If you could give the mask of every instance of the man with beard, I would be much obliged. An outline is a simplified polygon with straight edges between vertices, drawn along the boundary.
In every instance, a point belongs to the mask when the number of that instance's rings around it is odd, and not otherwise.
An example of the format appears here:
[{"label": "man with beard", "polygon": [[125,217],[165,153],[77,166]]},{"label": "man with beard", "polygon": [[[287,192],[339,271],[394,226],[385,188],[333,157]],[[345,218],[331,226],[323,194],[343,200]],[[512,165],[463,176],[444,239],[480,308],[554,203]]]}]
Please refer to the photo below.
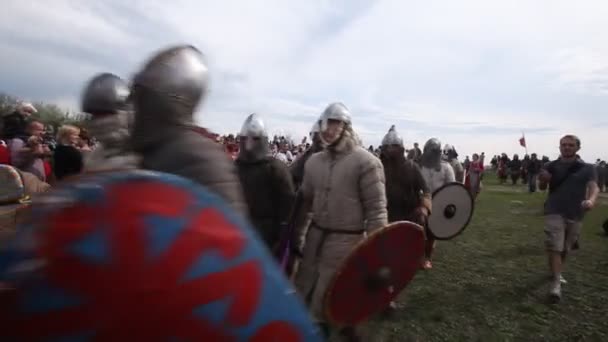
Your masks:
[{"label": "man with beard", "polygon": [[[383,139],[381,145],[381,151],[380,158],[384,168],[387,202],[388,222],[407,221],[414,222],[423,226],[426,224],[427,218],[431,211],[431,195],[419,168],[413,160],[405,159],[403,139],[399,135],[393,125]],[[397,308],[396,304],[392,301],[386,314]]]},{"label": "man with beard", "polygon": [[108,73],[103,73],[93,77],[88,83],[82,97],[82,111],[92,115],[91,120],[86,123],[92,136],[96,137],[101,145],[91,152],[85,160],[84,172],[93,172],[132,168],[137,168],[140,159],[130,150],[128,143],[129,133],[129,126],[132,116],[127,100],[130,92],[127,83],[118,76]]},{"label": "man with beard", "polygon": [[237,212],[246,218],[247,210],[235,166],[218,145],[204,134],[203,129],[194,127],[193,116],[196,107],[204,98],[208,89],[208,69],[202,53],[193,46],[184,45],[169,48],[160,52],[147,62],[143,68],[134,78],[131,95],[135,113],[131,140],[133,149],[142,156],[142,168],[174,174],[194,181],[208,188],[220,196]]},{"label": "man with beard", "polygon": [[296,188],[299,188],[302,182],[304,175],[304,168],[305,164],[311,156],[315,153],[320,152],[323,148],[319,133],[319,124],[317,120],[313,126],[310,133],[310,137],[313,144],[300,156],[296,160],[290,167],[290,169],[293,179]]},{"label": "man with beard", "polygon": [[384,168],[387,202],[388,222],[409,221],[424,225],[431,210],[431,194],[419,168],[413,161],[405,158],[403,140],[399,135],[393,125],[384,137],[381,144],[381,153],[380,158]]},{"label": "man with beard", "polygon": [[456,151],[454,146],[449,144],[445,144],[443,152],[447,161],[454,170],[455,178],[456,182],[464,183],[464,178],[465,174],[463,166],[457,158],[458,154]]},{"label": "man with beard", "polygon": [[277,248],[281,235],[287,225],[295,198],[295,191],[291,176],[285,164],[269,155],[269,148],[268,135],[263,121],[255,114],[250,114],[245,121],[239,135],[239,152],[236,162],[238,174],[243,188],[246,201],[249,208],[249,216],[254,226],[270,250],[277,254]]},{"label": "man with beard", "polygon": [[[336,271],[350,252],[363,238],[365,233],[384,227],[387,223],[386,199],[383,166],[379,159],[362,147],[352,127],[350,112],[343,103],[331,103],[320,117],[320,136],[325,146],[324,150],[311,156],[305,166],[304,177],[301,189],[303,204],[298,213],[294,238],[298,239],[307,217],[307,213],[312,212],[312,222],[306,235],[302,262],[295,282],[298,289],[310,307],[313,314],[320,322],[325,331],[329,333],[329,326],[324,322],[323,301],[327,288]],[[347,327],[340,330],[341,335],[350,341],[360,341],[361,338],[355,327]]]},{"label": "man with beard", "polygon": [[548,187],[549,191],[544,207],[545,221],[545,232],[546,236],[545,243],[552,279],[549,290],[550,298],[558,302],[561,298],[561,285],[566,282],[562,276],[562,270],[567,256],[578,240],[582,226],[582,221],[586,213],[595,206],[599,190],[597,184],[597,174],[593,165],[585,163],[577,154],[581,146],[580,139],[573,135],[566,135],[560,139],[560,156],[557,160],[544,165],[539,175],[539,187],[542,191]]},{"label": "man with beard", "polygon": [[516,185],[521,175],[522,163],[517,154],[514,154],[512,159],[508,165],[512,182],[512,185]]},{"label": "man with beard", "polygon": [[[425,143],[421,160],[421,171],[426,183],[429,188],[431,194],[444,185],[455,181],[455,176],[454,171],[450,164],[442,160],[442,155],[441,144],[439,140],[435,138],[431,138]],[[425,243],[425,259],[422,265],[422,269],[431,269],[432,265],[431,261],[433,252],[435,247],[435,240],[427,230],[427,239]]]}]

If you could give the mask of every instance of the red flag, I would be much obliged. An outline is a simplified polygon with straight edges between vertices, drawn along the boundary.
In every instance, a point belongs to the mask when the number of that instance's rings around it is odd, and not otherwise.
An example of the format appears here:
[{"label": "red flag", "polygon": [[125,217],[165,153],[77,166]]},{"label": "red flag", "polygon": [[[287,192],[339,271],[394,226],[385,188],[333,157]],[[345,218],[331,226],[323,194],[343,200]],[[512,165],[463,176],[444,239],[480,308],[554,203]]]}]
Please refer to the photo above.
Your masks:
[{"label": "red flag", "polygon": [[526,147],[526,143],[525,138],[522,134],[522,136],[519,140],[519,143],[522,147]]}]

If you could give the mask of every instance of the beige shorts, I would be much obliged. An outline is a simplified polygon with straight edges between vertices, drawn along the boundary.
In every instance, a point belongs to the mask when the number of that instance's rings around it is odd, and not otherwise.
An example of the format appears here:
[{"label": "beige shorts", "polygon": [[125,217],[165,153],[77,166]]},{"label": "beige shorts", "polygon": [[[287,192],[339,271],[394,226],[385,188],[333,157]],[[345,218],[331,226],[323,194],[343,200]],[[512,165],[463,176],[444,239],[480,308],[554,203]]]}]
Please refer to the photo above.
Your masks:
[{"label": "beige shorts", "polygon": [[566,219],[560,215],[555,214],[545,215],[545,232],[546,236],[545,243],[547,250],[558,252],[570,251],[574,243],[578,240],[583,222]]}]

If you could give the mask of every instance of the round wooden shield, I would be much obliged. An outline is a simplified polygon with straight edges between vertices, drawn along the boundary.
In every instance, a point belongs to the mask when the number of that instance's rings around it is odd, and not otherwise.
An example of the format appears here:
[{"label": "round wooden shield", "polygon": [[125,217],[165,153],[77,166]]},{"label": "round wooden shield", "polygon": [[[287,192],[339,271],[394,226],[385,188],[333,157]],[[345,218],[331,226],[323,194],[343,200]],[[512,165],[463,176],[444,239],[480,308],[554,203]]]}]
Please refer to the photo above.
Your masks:
[{"label": "round wooden shield", "polygon": [[12,303],[0,318],[5,328],[0,330],[0,340],[159,341],[176,340],[203,341],[320,341],[319,333],[308,312],[250,225],[235,214],[221,199],[204,188],[180,177],[144,171],[134,171],[91,175],[59,186],[34,202],[33,220],[20,230],[0,264],[0,281],[11,285],[16,290],[0,292],[0,303],[7,303],[9,292]]},{"label": "round wooden shield", "polygon": [[438,240],[449,240],[461,234],[470,222],[474,211],[474,199],[468,189],[463,184],[456,182],[443,185],[432,194],[432,212],[428,219],[428,228],[431,235]]},{"label": "round wooden shield", "polygon": [[389,304],[407,285],[412,279],[419,268],[424,254],[424,228],[412,222],[402,221],[393,223],[372,233],[365,239],[350,253],[334,276],[327,290],[324,301],[326,317],[330,323],[340,326],[354,326],[386,308]]}]

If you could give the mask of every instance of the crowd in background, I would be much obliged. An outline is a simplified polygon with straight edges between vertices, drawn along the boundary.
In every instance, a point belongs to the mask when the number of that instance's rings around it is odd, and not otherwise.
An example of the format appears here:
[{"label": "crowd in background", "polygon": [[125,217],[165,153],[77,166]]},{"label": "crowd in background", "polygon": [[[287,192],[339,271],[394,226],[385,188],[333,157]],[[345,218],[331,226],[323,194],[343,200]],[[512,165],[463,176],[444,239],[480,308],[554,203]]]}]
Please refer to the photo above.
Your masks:
[{"label": "crowd in background", "polygon": [[[0,138],[0,164],[10,164],[23,171],[36,176],[39,180],[50,184],[67,176],[80,173],[83,167],[83,158],[97,146],[95,138],[90,136],[85,128],[68,125],[61,126],[56,129],[52,126],[46,126],[41,122],[31,117],[37,111],[31,104],[21,103],[14,111],[3,116]],[[538,174],[542,166],[550,160],[547,156],[538,157],[536,153],[525,155],[521,160],[517,154],[509,158],[506,153],[491,157],[490,166],[497,174],[500,184],[510,181],[512,185],[519,184],[527,185],[530,192],[536,192]],[[275,135],[269,140],[271,155],[289,165],[312,146],[308,136],[297,142],[288,137]],[[467,174],[478,174],[480,179],[483,176],[485,153],[481,153],[459,160],[457,154],[451,157],[460,162]],[[239,136],[234,134],[221,135],[211,133],[211,138],[223,145],[225,152],[235,160],[239,150]],[[608,166],[606,162],[597,158],[596,163],[599,186],[602,192],[608,191]],[[412,148],[405,151],[408,159],[419,162],[422,152],[418,143],[414,143]],[[380,146],[375,147],[371,145],[367,149],[376,156],[380,157]],[[480,189],[474,189],[475,194]]]},{"label": "crowd in background", "polygon": [[70,175],[80,173],[83,167],[84,155],[93,150],[96,144],[94,139],[90,137],[86,129],[70,125],[63,125],[56,129],[52,126],[47,126],[31,116],[37,112],[33,105],[26,103],[19,105],[14,111],[2,117],[2,128],[0,132],[0,164],[10,164],[28,175],[34,175],[40,182],[52,183],[56,180],[60,180]]},{"label": "crowd in background", "polygon": [[[521,159],[515,153],[510,159],[505,152],[500,155],[497,155],[492,158],[490,163],[493,170],[496,170],[500,184],[506,183],[510,180],[512,185],[521,184],[528,186],[528,192],[535,192],[537,188],[537,184],[538,176],[543,165],[551,160],[546,156],[538,157],[537,153],[527,154]],[[595,164],[597,175],[598,186],[601,192],[608,192],[608,166],[604,160],[597,159]]]}]

